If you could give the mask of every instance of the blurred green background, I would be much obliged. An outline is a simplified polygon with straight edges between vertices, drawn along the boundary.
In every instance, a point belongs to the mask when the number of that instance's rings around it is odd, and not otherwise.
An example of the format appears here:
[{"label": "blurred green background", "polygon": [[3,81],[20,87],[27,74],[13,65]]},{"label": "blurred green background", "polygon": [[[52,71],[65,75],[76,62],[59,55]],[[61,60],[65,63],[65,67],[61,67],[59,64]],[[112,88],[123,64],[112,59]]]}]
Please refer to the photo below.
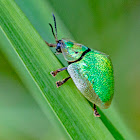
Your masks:
[{"label": "blurred green background", "polygon": [[[60,1],[52,0],[44,0],[36,1],[32,0],[28,1],[14,0],[22,10],[44,40],[51,37],[53,42],[52,34],[46,19],[49,18],[51,23],[53,23],[52,14],[47,12],[46,6],[50,6],[52,8],[52,12],[56,14],[56,20],[58,16],[77,42],[106,53],[109,54],[113,62],[115,79],[115,93],[113,103],[125,124],[135,137],[136,139],[140,139],[140,66],[140,0],[128,0],[124,1],[120,0],[104,1],[100,0],[96,1],[90,0],[58,0]],[[18,71],[12,64],[8,57],[3,51],[5,45],[11,46],[1,31],[0,34],[0,104],[0,140],[22,139],[70,139],[48,106],[48,116],[44,115],[39,106],[31,95],[30,90],[22,82],[21,77],[18,76]],[[57,24],[58,30],[58,38],[59,36],[59,32],[64,25]],[[50,37],[45,35],[50,31]],[[69,38],[69,34],[68,36],[64,36],[64,38]]]}]

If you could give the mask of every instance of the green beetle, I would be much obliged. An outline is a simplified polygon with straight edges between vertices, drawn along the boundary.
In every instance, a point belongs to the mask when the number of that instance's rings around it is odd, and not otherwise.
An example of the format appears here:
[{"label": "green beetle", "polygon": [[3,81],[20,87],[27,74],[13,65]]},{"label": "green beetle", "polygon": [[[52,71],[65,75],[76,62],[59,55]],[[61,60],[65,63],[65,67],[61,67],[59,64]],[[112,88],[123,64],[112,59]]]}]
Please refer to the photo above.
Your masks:
[{"label": "green beetle", "polygon": [[54,34],[53,28],[51,24],[49,24],[52,30],[53,35],[55,38],[57,44],[51,44],[47,42],[45,43],[49,46],[52,47],[56,47],[56,51],[59,53],[63,53],[64,58],[65,58],[69,65],[70,66],[66,67],[51,72],[52,76],[56,76],[60,71],[67,70],[70,75],[70,76],[66,78],[61,81],[56,82],[57,87],[59,87],[63,84],[69,79],[72,78],[72,79],[77,87],[81,92],[89,101],[93,103],[94,107],[93,106],[94,114],[96,117],[100,117],[99,113],[97,112],[96,105],[104,109],[108,108],[110,106],[112,98],[113,98],[114,90],[114,78],[112,64],[110,59],[109,56],[103,53],[89,48],[81,44],[75,43],[75,42],[64,39],[60,40],[57,39],[57,32],[55,16],[53,15],[55,27],[56,34]]}]

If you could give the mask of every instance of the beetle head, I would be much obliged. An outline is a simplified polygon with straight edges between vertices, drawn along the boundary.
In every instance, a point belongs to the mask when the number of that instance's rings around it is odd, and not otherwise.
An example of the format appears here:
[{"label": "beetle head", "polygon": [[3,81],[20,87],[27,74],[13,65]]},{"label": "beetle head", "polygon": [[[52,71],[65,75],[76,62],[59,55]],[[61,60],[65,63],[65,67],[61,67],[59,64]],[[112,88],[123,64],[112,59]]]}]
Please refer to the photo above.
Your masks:
[{"label": "beetle head", "polygon": [[57,52],[62,53],[61,49],[62,45],[63,45],[62,40],[58,40],[58,42],[56,46],[56,50]]}]

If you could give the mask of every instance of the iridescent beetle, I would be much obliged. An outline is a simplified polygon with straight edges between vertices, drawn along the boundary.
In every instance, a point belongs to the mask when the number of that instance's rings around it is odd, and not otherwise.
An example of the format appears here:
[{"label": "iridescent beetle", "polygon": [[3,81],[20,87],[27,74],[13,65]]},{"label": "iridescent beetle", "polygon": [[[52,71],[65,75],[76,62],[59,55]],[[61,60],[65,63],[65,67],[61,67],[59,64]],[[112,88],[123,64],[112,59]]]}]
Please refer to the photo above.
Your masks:
[{"label": "iridescent beetle", "polygon": [[111,102],[114,92],[114,80],[112,64],[110,59],[109,56],[103,53],[89,48],[81,44],[75,43],[71,41],[65,39],[59,40],[57,38],[57,32],[55,16],[53,14],[56,35],[54,33],[53,28],[51,24],[49,24],[52,30],[52,32],[57,44],[53,44],[46,42],[47,45],[51,47],[56,47],[56,51],[59,53],[63,53],[64,58],[65,58],[69,65],[70,66],[66,67],[51,72],[52,76],[56,76],[57,74],[58,73],[64,70],[67,70],[70,75],[70,76],[66,78],[61,81],[56,82],[57,87],[59,87],[63,84],[69,79],[72,78],[72,79],[77,87],[81,92],[89,101],[93,103],[94,107],[93,105],[94,114],[96,117],[100,117],[99,113],[97,112],[96,105],[104,109],[108,108],[110,106]]}]

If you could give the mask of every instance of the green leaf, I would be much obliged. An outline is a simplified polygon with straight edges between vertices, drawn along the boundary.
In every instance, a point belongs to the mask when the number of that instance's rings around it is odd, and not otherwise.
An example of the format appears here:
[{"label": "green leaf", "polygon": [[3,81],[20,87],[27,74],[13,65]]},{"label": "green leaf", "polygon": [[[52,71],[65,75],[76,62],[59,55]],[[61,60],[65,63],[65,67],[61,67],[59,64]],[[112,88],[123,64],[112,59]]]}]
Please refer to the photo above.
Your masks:
[{"label": "green leaf", "polygon": [[[59,68],[63,67],[47,45],[46,45],[44,41],[39,35],[27,18],[13,0],[2,0],[0,4],[0,18],[1,28],[3,32],[11,44],[11,48],[2,48],[8,55],[8,49],[14,52],[10,59],[16,58],[19,62],[18,67],[22,67],[19,73],[24,79],[24,84],[30,83],[29,80],[33,83],[32,84],[36,84],[37,91],[33,95],[41,105],[42,110],[46,113],[45,110],[48,104],[52,110],[57,117],[60,122],[64,127],[68,134],[70,138],[77,139],[118,139],[131,138],[131,136],[126,129],[121,120],[118,116],[120,114],[115,113],[115,109],[112,105],[108,111],[99,111],[102,116],[101,118],[96,118],[93,116],[93,112],[92,108],[87,100],[83,97],[74,84],[72,80],[69,80],[68,82],[58,89],[56,87],[55,82],[67,77],[68,77],[68,73],[65,71],[60,74],[54,79],[50,74],[50,72]],[[56,13],[59,25],[61,22],[61,30],[59,34],[61,36],[68,33],[62,21]],[[46,17],[50,17],[52,12],[52,9],[48,3],[45,8],[47,9]],[[49,37],[47,41],[52,41]],[[30,85],[30,91],[32,89],[31,83]],[[48,24],[51,20],[48,18]],[[38,2],[39,5],[44,3]],[[70,38],[74,38],[70,35],[69,33]],[[17,61],[14,61],[15,66]],[[32,80],[29,78],[31,76]],[[109,119],[107,118],[109,115]]]}]

